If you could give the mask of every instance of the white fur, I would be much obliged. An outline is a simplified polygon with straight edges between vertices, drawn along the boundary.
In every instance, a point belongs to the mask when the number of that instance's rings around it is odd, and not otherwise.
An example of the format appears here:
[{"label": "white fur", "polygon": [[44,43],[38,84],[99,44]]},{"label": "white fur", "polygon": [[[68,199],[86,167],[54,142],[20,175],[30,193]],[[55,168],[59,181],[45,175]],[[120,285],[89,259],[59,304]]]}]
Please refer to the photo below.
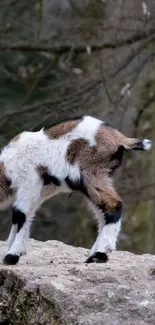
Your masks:
[{"label": "white fur", "polygon": [[12,225],[10,233],[8,239],[7,244],[8,242],[8,251],[10,249],[15,239],[17,232],[17,224],[13,225]]},{"label": "white fur", "polygon": [[46,166],[51,174],[63,181],[68,175],[75,178],[79,178],[80,174],[78,165],[71,166],[66,159],[66,155],[67,149],[70,143],[74,140],[79,138],[83,138],[88,140],[91,145],[95,144],[95,136],[102,122],[92,117],[86,116],[81,123],[77,124],[79,125],[73,129],[73,131],[57,139],[51,140],[53,139],[48,138],[43,129],[38,132],[23,132],[20,136],[19,140],[11,143],[2,150],[0,157],[0,161],[4,162],[7,177],[11,179],[13,188],[17,188],[22,186],[27,181],[28,184],[28,178],[31,179],[32,186],[36,186],[37,178],[35,171],[38,165]]},{"label": "white fur", "polygon": [[[33,216],[34,216],[37,210],[44,201],[60,192],[68,192],[70,190],[65,181],[66,177],[69,177],[72,182],[76,181],[80,179],[80,167],[78,163],[71,165],[68,161],[66,157],[68,146],[76,139],[82,138],[88,141],[90,146],[96,145],[96,135],[100,127],[103,122],[90,116],[86,116],[72,131],[57,139],[50,139],[46,134],[43,129],[38,132],[24,132],[20,135],[18,140],[10,142],[2,151],[0,155],[0,160],[4,165],[6,175],[11,181],[11,186],[15,195],[6,202],[3,202],[0,206],[0,208],[13,202],[14,207],[26,215],[26,221],[18,233],[17,231],[17,224],[12,226],[8,241],[8,247],[9,249],[7,253],[19,256],[26,252],[26,248]],[[95,214],[99,224],[99,232],[98,237],[91,250],[91,254],[98,251],[105,253],[116,248],[116,242],[120,228],[121,222],[105,225],[104,214],[96,207],[92,203],[92,209]],[[54,185],[43,186],[43,181],[38,173],[37,168],[39,166],[47,167],[50,174],[58,178],[62,184],[59,188]],[[151,142],[148,139],[143,140],[144,149],[149,150],[151,146]]]},{"label": "white fur", "polygon": [[111,251],[116,249],[116,244],[117,240],[121,227],[121,220],[119,220],[119,221],[115,223],[111,223],[104,226],[98,240],[97,251],[99,252],[106,253],[111,252]]},{"label": "white fur", "polygon": [[106,253],[111,252],[111,251],[116,249],[116,244],[117,240],[121,227],[121,220],[118,221],[118,222],[105,225],[104,213],[99,209],[91,202],[89,202],[88,205],[91,209],[95,216],[98,222],[98,236],[95,242],[90,251],[90,256],[97,252]]},{"label": "white fur", "polygon": [[98,236],[90,251],[90,256],[94,254],[96,251],[97,253],[98,243],[99,239],[103,228],[105,224],[104,215],[101,211],[101,210],[96,207],[91,201],[88,201],[88,205],[89,209],[93,212],[93,214],[95,217],[98,223]]},{"label": "white fur", "polygon": [[145,139],[143,140],[143,144],[144,150],[146,150],[147,151],[151,149],[152,145],[152,144],[151,140]]},{"label": "white fur", "polygon": [[[38,132],[23,132],[17,141],[10,142],[2,151],[0,157],[0,162],[4,163],[5,172],[7,177],[11,180],[11,186],[17,194],[13,204],[16,208],[23,212],[26,216],[26,221],[20,231],[17,234],[17,227],[13,224],[8,240],[9,254],[21,255],[26,249],[32,218],[36,211],[45,200],[59,192],[65,192],[70,190],[64,181],[67,176],[73,181],[80,179],[80,170],[78,164],[70,165],[66,158],[67,149],[71,142],[76,139],[81,138],[87,139],[91,145],[95,145],[95,136],[102,122],[87,115],[72,131],[57,139],[50,139],[46,134],[43,129]],[[37,171],[37,167],[40,166],[46,166],[51,174],[56,177],[62,182],[62,186],[58,188],[51,187],[46,193],[45,189],[43,190],[43,182]]]},{"label": "white fur", "polygon": [[21,229],[16,235],[15,239],[7,253],[8,254],[16,255],[20,256],[24,254],[26,254],[27,245],[30,232],[31,222],[32,224],[32,218],[27,218],[26,221]]},{"label": "white fur", "polygon": [[95,137],[97,132],[99,128],[103,122],[95,118],[93,118],[90,116],[86,116],[81,123],[79,123],[72,133],[72,139],[76,139],[80,137],[85,139],[88,140],[90,145],[92,146],[96,144]]}]

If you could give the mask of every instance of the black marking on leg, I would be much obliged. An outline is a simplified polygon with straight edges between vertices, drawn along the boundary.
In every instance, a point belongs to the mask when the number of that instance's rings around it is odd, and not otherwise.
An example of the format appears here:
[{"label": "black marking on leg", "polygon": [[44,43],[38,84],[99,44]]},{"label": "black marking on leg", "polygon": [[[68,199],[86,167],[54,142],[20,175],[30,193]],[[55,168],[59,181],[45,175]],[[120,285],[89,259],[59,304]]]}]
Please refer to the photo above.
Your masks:
[{"label": "black marking on leg", "polygon": [[26,220],[26,218],[25,214],[16,208],[13,208],[12,217],[12,224],[17,224],[18,226],[17,232],[19,232]]},{"label": "black marking on leg", "polygon": [[121,218],[122,206],[122,202],[119,202],[117,206],[113,212],[111,213],[106,212],[105,215],[105,224],[108,225],[106,224],[117,223]]},{"label": "black marking on leg", "polygon": [[8,254],[4,257],[3,264],[8,265],[13,265],[17,264],[19,260],[19,256],[17,255]]},{"label": "black marking on leg", "polygon": [[69,188],[74,191],[79,191],[85,195],[85,196],[89,197],[89,195],[86,186],[85,188],[85,184],[84,184],[82,176],[81,175],[80,179],[76,180],[77,181],[73,181],[68,177],[67,176],[65,180]]},{"label": "black marking on leg", "polygon": [[111,212],[107,212],[106,205],[98,205],[98,208],[104,213],[105,219],[105,225],[111,224],[113,223],[117,223],[121,218],[122,206],[122,202],[118,202],[118,203],[115,209],[114,208]]},{"label": "black marking on leg", "polygon": [[94,253],[92,256],[88,257],[88,258],[85,263],[106,263],[108,261],[108,257],[106,253],[98,252]]},{"label": "black marking on leg", "polygon": [[44,173],[42,176],[44,183],[44,185],[48,185],[52,183],[57,186],[60,186],[61,184],[60,180],[58,178],[47,173]]}]

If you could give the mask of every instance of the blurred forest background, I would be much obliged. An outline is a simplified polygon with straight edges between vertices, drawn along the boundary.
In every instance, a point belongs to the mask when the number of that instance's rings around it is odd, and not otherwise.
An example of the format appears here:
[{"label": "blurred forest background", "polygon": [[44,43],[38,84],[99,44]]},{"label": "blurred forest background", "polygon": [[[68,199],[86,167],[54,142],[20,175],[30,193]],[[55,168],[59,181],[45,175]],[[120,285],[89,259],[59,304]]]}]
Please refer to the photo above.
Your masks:
[{"label": "blurred forest background", "polygon": [[[10,139],[23,130],[38,130],[45,125],[81,114],[89,114],[107,121],[129,136],[144,136],[153,139],[153,149],[149,152],[134,152],[126,154],[123,165],[116,176],[116,186],[124,201],[123,226],[118,248],[140,253],[148,252],[155,253],[155,109],[155,0],[149,0],[50,0],[6,0],[0,2],[0,146],[3,147]],[[45,203],[38,213],[32,228],[32,237],[40,240],[55,239],[63,241],[69,244],[90,247],[96,235],[96,225],[87,209],[82,196],[74,193],[69,199],[67,195],[60,195]],[[9,232],[11,211],[0,213],[0,239],[6,239]]]}]

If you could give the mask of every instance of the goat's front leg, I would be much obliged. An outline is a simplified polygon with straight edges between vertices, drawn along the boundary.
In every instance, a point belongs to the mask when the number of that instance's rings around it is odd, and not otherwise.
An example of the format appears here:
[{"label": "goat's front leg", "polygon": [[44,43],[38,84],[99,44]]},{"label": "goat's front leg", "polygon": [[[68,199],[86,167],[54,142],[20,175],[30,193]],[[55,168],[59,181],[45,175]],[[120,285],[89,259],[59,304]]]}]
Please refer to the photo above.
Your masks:
[{"label": "goat's front leg", "polygon": [[4,258],[4,264],[11,265],[16,264],[19,260],[20,256],[26,253],[27,244],[29,236],[30,230],[31,225],[34,214],[26,214],[16,208],[14,208],[14,213],[16,213],[16,216],[20,218],[20,224],[21,228],[19,228],[19,223],[17,226],[18,228],[17,233],[13,242]]},{"label": "goat's front leg", "polygon": [[[18,224],[13,222],[12,220],[12,224],[11,228],[7,242],[8,247],[8,251],[10,249],[15,239],[17,232],[18,228]],[[12,216],[14,213],[15,212],[12,212]]]},{"label": "goat's front leg", "polygon": [[7,241],[8,245],[8,250],[10,249],[15,239],[17,233],[19,232],[23,225],[25,221],[25,215],[23,214],[15,208],[13,206],[12,211],[12,225],[9,236]]},{"label": "goat's front leg", "polygon": [[[29,237],[31,224],[34,217],[36,211],[39,207],[40,203],[40,193],[42,184],[38,183],[35,189],[32,189],[32,186],[28,191],[28,187],[23,193],[23,189],[21,187],[17,193],[17,198],[13,207],[13,217],[14,223],[13,227],[16,227],[17,234],[16,234],[13,242],[10,246],[8,251],[4,258],[3,264],[12,265],[16,264],[19,260],[20,256],[26,253],[27,245]],[[12,234],[12,238],[13,240],[13,236]],[[9,236],[11,239],[10,235]]]}]

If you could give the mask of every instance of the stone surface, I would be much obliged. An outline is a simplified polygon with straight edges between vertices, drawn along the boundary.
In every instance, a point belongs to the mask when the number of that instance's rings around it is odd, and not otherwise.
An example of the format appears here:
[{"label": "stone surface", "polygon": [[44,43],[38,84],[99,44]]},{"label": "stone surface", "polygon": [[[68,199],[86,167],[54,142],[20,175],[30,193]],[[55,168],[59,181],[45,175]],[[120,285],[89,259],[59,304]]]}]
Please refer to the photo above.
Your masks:
[{"label": "stone surface", "polygon": [[[83,248],[75,248],[56,241],[39,242],[31,239],[27,255],[21,258],[19,265],[11,267],[0,265],[0,325],[5,319],[5,324],[24,325],[38,324],[45,325],[140,325],[155,324],[155,256],[146,254],[140,256],[127,252],[118,251],[112,253],[108,264],[84,264],[88,251]],[[6,243],[0,241],[0,257],[2,258],[6,248]]]}]

